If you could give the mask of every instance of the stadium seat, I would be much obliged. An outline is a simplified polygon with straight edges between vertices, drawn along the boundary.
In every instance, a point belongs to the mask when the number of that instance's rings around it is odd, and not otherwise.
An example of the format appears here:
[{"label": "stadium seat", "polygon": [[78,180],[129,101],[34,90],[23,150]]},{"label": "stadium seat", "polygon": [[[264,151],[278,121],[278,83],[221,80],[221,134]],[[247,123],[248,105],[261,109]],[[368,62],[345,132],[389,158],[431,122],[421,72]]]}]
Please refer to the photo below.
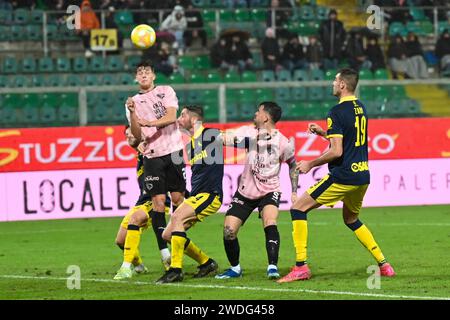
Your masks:
[{"label": "stadium seat", "polygon": [[238,105],[236,104],[228,104],[228,102],[226,106],[227,122],[235,121],[239,119],[239,112]]},{"label": "stadium seat", "polygon": [[56,120],[57,116],[57,108],[53,107],[45,106],[41,106],[39,112],[39,122],[44,125],[47,126],[53,125]]},{"label": "stadium seat", "polygon": [[286,103],[283,108],[283,118],[290,120],[297,120],[306,119],[306,114],[305,109],[304,109],[302,104],[296,103]]},{"label": "stadium seat", "polygon": [[197,8],[203,8],[205,5],[205,0],[193,0],[191,1],[193,6]]},{"label": "stadium seat", "polygon": [[109,56],[107,59],[107,63],[106,70],[109,72],[116,72],[123,71],[124,69],[124,63],[121,57],[116,55],[112,56]]},{"label": "stadium seat", "polygon": [[255,72],[251,71],[244,71],[241,75],[242,82],[257,82],[257,74]]},{"label": "stadium seat", "polygon": [[276,88],[275,91],[275,97],[277,101],[286,101],[291,100],[290,89],[288,88]]},{"label": "stadium seat", "polygon": [[66,79],[65,83],[67,86],[76,87],[83,86],[84,84],[84,76],[79,74],[69,74]]},{"label": "stadium seat", "polygon": [[54,71],[54,67],[53,60],[49,57],[42,57],[44,58],[40,58],[38,62],[38,66],[39,72],[46,73],[50,73]]},{"label": "stadium seat", "polygon": [[203,98],[202,91],[193,89],[188,91],[186,99],[188,104],[199,104],[202,102]]},{"label": "stadium seat", "polygon": [[28,23],[30,19],[30,11],[26,9],[20,8],[19,8],[14,11],[14,23],[17,24],[21,24],[23,25]]},{"label": "stadium seat", "polygon": [[240,107],[239,120],[244,121],[248,121],[252,119],[253,119],[254,116],[256,111],[256,108],[254,104],[250,103],[246,102],[248,103],[242,103]]},{"label": "stadium seat", "polygon": [[13,74],[17,73],[18,69],[18,64],[16,58],[11,57],[7,57],[5,58],[4,58],[2,66],[2,72],[8,74]]},{"label": "stadium seat", "polygon": [[194,73],[191,74],[188,79],[189,81],[187,82],[192,83],[205,83],[206,81],[205,77],[202,74],[194,72]]},{"label": "stadium seat", "polygon": [[274,100],[274,93],[273,89],[269,88],[261,89],[263,88],[259,88],[255,90],[255,96],[258,102],[259,101],[270,101]]},{"label": "stadium seat", "polygon": [[31,85],[31,81],[30,77],[22,75],[17,75],[15,76],[10,78],[10,86],[16,88],[22,88],[27,87]]},{"label": "stadium seat", "polygon": [[239,101],[239,95],[238,93],[239,89],[227,89],[225,94],[226,98],[226,105],[231,104],[237,104]]},{"label": "stadium seat", "polygon": [[96,74],[87,74],[85,77],[85,85],[90,86],[98,86],[102,84],[102,82],[100,76]]},{"label": "stadium seat", "polygon": [[[0,25],[0,42],[9,41],[11,39],[10,34],[10,27],[8,26]],[[1,13],[1,9],[0,11]]]},{"label": "stadium seat", "polygon": [[224,82],[229,83],[233,83],[240,82],[240,76],[237,72],[233,71],[230,71],[226,73],[224,77]]},{"label": "stadium seat", "polygon": [[58,30],[58,26],[54,24],[47,24],[46,27],[46,32],[48,40],[52,41],[61,39],[60,38],[60,35]]},{"label": "stadium seat", "polygon": [[117,81],[117,76],[112,74],[106,73],[101,76],[101,80],[100,80],[103,85],[114,85],[118,84]]},{"label": "stadium seat", "polygon": [[315,18],[315,14],[312,6],[304,5],[300,7],[300,19],[303,20],[312,20]]},{"label": "stadium seat", "polygon": [[229,23],[234,21],[234,16],[232,11],[227,9],[221,9],[220,11],[219,9],[219,14],[220,22],[221,24],[225,23]]},{"label": "stadium seat", "polygon": [[277,73],[277,80],[280,81],[291,81],[291,74],[289,70],[283,70],[285,69],[281,70]]},{"label": "stadium seat", "polygon": [[328,7],[321,6],[317,6],[316,9],[316,18],[319,20],[326,20],[328,19],[329,9]]},{"label": "stadium seat", "polygon": [[7,25],[11,24],[11,23],[13,19],[13,12],[12,10],[4,9],[0,9],[0,24],[3,25]]},{"label": "stadium seat", "polygon": [[410,14],[416,22],[417,21],[425,20],[426,17],[425,16],[423,9],[422,9],[415,7],[411,7],[410,10]]},{"label": "stadium seat", "polygon": [[45,80],[45,84],[46,86],[55,87],[62,86],[64,82],[64,78],[61,75],[57,74],[52,74],[48,76],[47,77]]},{"label": "stadium seat", "polygon": [[25,28],[26,38],[27,40],[36,41],[41,41],[43,37],[42,26],[31,25],[27,25]]},{"label": "stadium seat", "polygon": [[359,72],[359,79],[362,80],[373,80],[374,77],[371,70],[367,69],[361,69]]},{"label": "stadium seat", "polygon": [[294,87],[296,88],[292,88],[292,93],[291,91],[292,97],[292,99],[295,101],[306,101],[307,99],[307,91],[306,87]]},{"label": "stadium seat", "polygon": [[133,72],[136,68],[138,64],[142,61],[142,57],[140,56],[134,55],[132,56],[128,56],[127,59],[127,66],[129,71]]},{"label": "stadium seat", "polygon": [[261,9],[256,8],[252,9],[250,15],[252,20],[256,22],[266,22],[267,17],[267,13],[265,9]]},{"label": "stadium seat", "polygon": [[17,108],[10,106],[3,106],[0,110],[0,124],[3,126],[8,127],[17,126],[19,119],[21,118],[19,114],[19,110]]},{"label": "stadium seat", "polygon": [[24,57],[22,61],[22,69],[21,67],[22,72],[27,73],[34,73],[37,71],[36,68],[36,60],[32,57]]},{"label": "stadium seat", "polygon": [[250,16],[249,15],[249,11],[245,9],[235,9],[234,13],[235,21],[240,22],[247,22],[251,20]]},{"label": "stadium seat", "polygon": [[255,90],[253,89],[239,89],[237,92],[239,102],[244,103],[250,103],[254,104],[257,99],[255,95]]},{"label": "stadium seat", "polygon": [[43,107],[56,108],[60,105],[59,101],[58,96],[59,98],[59,94],[55,93],[43,93],[40,98],[42,108]]},{"label": "stadium seat", "polygon": [[325,72],[325,80],[334,80],[336,75],[338,71],[335,69],[330,69]]},{"label": "stadium seat", "polygon": [[275,81],[275,74],[273,70],[263,70],[262,73],[262,81],[267,82],[271,82]]},{"label": "stadium seat", "polygon": [[222,82],[222,77],[220,73],[216,70],[212,70],[207,73],[207,79],[209,83],[218,83]]},{"label": "stadium seat", "polygon": [[322,100],[324,96],[324,92],[323,87],[312,87],[308,88],[308,94],[309,100],[315,101],[320,100]]},{"label": "stadium seat", "polygon": [[35,9],[31,11],[30,18],[30,23],[34,25],[42,25],[43,19],[44,11],[39,9]]},{"label": "stadium seat", "polygon": [[169,78],[170,83],[173,84],[181,84],[185,82],[185,80],[182,74],[178,73],[172,73]]},{"label": "stadium seat", "polygon": [[21,41],[25,41],[29,39],[28,38],[26,34],[26,30],[25,26],[19,25],[12,25],[10,28],[10,40],[17,42]]},{"label": "stadium seat", "polygon": [[[0,88],[4,88],[9,86],[8,79],[8,77],[4,75],[1,75],[0,73]],[[0,100],[0,106],[1,104],[1,98]]]},{"label": "stadium seat", "polygon": [[36,87],[40,87],[45,86],[45,83],[44,76],[40,74],[33,74],[31,77],[31,86]]},{"label": "stadium seat", "polygon": [[61,72],[70,72],[71,70],[71,63],[69,58],[63,57],[58,57],[56,60],[56,71]]},{"label": "stadium seat", "polygon": [[215,11],[213,10],[207,9],[203,9],[202,12],[202,16],[204,23],[214,22],[216,18],[215,15]]},{"label": "stadium seat", "polygon": [[107,122],[110,118],[111,109],[106,105],[104,104],[98,104],[88,108],[88,122],[91,123],[103,123]]},{"label": "stadium seat", "polygon": [[377,69],[374,74],[374,79],[379,80],[384,80],[389,78],[388,71],[385,69]]},{"label": "stadium seat", "polygon": [[224,6],[224,1],[222,0],[209,0],[209,7],[214,8],[223,8]]},{"label": "stadium seat", "polygon": [[123,104],[114,103],[110,111],[110,118],[109,120],[115,123],[120,124],[126,123],[127,121],[125,110],[123,106]]},{"label": "stadium seat", "polygon": [[194,60],[192,56],[180,56],[178,59],[178,65],[182,68],[184,69],[191,70],[195,68],[194,65]]},{"label": "stadium seat", "polygon": [[90,60],[89,66],[89,70],[92,72],[105,72],[106,70],[106,59],[101,56],[93,56]]},{"label": "stadium seat", "polygon": [[398,34],[399,34],[402,36],[406,36],[407,32],[406,28],[402,23],[398,22],[391,22],[389,26],[389,36],[394,36]]},{"label": "stadium seat", "polygon": [[76,72],[86,72],[88,68],[88,62],[86,58],[84,57],[78,56],[73,59],[73,71]]},{"label": "stadium seat", "polygon": [[58,122],[62,124],[69,125],[69,124],[74,125],[78,124],[77,123],[78,115],[78,108],[76,107],[65,106],[61,105],[58,110],[57,117]]},{"label": "stadium seat", "polygon": [[130,25],[134,24],[134,21],[132,12],[127,10],[119,10],[121,11],[116,11],[114,15],[114,21],[115,21],[117,25]]},{"label": "stadium seat", "polygon": [[209,55],[200,55],[196,57],[195,58],[195,68],[199,70],[205,70],[211,68],[211,64]]},{"label": "stadium seat", "polygon": [[309,76],[307,72],[307,71],[299,69],[294,71],[293,80],[294,81],[309,81]]},{"label": "stadium seat", "polygon": [[[131,74],[127,73],[119,73],[117,76],[119,80],[118,79],[118,84],[123,85],[134,85],[135,83],[135,79]],[[158,76],[156,80],[158,81],[158,80],[161,75],[158,75]]]},{"label": "stadium seat", "polygon": [[205,103],[213,106],[217,106],[218,104],[218,90],[214,90],[206,89],[207,90],[203,90],[203,99]]},{"label": "stadium seat", "polygon": [[204,117],[205,121],[217,121],[219,118],[218,106],[214,104],[210,104],[206,103],[204,104],[203,105]]},{"label": "stadium seat", "polygon": [[406,91],[404,86],[396,85],[392,85],[394,86],[388,86],[388,89],[390,93],[390,97],[396,99],[402,99],[406,98]]}]

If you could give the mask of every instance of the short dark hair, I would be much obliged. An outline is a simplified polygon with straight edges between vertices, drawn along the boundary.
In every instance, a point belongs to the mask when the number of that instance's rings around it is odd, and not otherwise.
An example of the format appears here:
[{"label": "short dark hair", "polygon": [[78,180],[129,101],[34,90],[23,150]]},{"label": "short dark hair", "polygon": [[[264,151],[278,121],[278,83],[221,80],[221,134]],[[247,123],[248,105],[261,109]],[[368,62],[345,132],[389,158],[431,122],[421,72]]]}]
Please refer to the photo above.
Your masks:
[{"label": "short dark hair", "polygon": [[348,91],[354,92],[356,89],[359,79],[359,74],[356,70],[349,68],[342,68],[344,69],[339,70],[340,78],[346,83]]},{"label": "short dark hair", "polygon": [[196,105],[186,105],[188,106],[184,106],[184,108],[198,116],[200,120],[203,120],[204,110],[203,112],[203,107]]},{"label": "short dark hair", "polygon": [[143,61],[139,62],[136,67],[136,74],[139,69],[139,68],[143,67],[145,68],[150,67],[153,72],[155,70],[153,65],[150,61],[146,60]]},{"label": "short dark hair", "polygon": [[275,102],[269,101],[264,101],[266,102],[261,102],[259,105],[259,107],[263,106],[265,111],[269,114],[271,119],[273,123],[277,123],[281,118],[282,114],[282,110],[280,106]]}]

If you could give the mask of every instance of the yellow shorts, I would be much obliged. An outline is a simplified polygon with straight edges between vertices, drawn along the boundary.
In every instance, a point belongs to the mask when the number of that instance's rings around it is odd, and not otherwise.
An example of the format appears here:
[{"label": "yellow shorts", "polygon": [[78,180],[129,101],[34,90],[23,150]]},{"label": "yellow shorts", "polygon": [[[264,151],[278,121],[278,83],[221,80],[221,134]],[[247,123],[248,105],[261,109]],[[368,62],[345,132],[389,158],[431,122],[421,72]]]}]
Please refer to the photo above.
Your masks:
[{"label": "yellow shorts", "polygon": [[[139,229],[141,232],[147,229],[151,224],[151,219],[149,214],[151,211],[153,207],[152,206],[152,201],[148,201],[144,203],[144,204],[132,207],[122,220],[121,225],[124,229],[128,229],[128,224],[131,217],[136,211],[141,210],[145,212],[147,216],[148,220],[147,224]],[[170,212],[170,208],[166,206],[165,211],[165,212],[167,216]]]},{"label": "yellow shorts", "polygon": [[219,195],[208,193],[201,193],[190,197],[184,200],[184,202],[193,208],[197,217],[197,221],[203,221],[205,217],[210,216],[216,213],[220,208],[222,204],[221,200]]},{"label": "yellow shorts", "polygon": [[331,182],[328,175],[327,175],[306,191],[317,202],[322,205],[333,207],[338,201],[342,201],[349,210],[355,213],[359,213],[361,209],[364,196],[368,188],[368,184],[364,185],[345,185]]}]

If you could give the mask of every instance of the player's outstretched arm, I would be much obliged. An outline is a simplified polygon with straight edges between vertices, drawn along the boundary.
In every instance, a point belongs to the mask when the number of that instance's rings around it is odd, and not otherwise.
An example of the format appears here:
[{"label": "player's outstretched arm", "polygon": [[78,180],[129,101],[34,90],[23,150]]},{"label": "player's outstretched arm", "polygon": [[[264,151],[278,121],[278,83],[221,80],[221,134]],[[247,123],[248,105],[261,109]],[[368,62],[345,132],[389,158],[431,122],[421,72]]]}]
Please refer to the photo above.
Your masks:
[{"label": "player's outstretched arm", "polygon": [[306,174],[313,168],[330,162],[342,156],[343,150],[343,137],[331,137],[330,140],[331,145],[330,148],[317,158],[311,161],[299,161],[297,165],[297,170],[301,173]]}]

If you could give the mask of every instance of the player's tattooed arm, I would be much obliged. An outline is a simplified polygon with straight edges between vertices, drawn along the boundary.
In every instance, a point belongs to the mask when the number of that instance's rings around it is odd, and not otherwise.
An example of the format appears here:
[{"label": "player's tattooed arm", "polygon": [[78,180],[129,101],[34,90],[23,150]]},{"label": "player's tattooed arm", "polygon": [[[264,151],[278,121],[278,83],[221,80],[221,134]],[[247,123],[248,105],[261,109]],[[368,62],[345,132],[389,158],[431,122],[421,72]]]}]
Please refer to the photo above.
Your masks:
[{"label": "player's tattooed arm", "polygon": [[297,165],[295,159],[292,159],[292,161],[288,162],[289,170],[289,175],[291,183],[292,190],[292,194],[293,193],[297,194],[298,182],[299,173],[296,168]]}]

